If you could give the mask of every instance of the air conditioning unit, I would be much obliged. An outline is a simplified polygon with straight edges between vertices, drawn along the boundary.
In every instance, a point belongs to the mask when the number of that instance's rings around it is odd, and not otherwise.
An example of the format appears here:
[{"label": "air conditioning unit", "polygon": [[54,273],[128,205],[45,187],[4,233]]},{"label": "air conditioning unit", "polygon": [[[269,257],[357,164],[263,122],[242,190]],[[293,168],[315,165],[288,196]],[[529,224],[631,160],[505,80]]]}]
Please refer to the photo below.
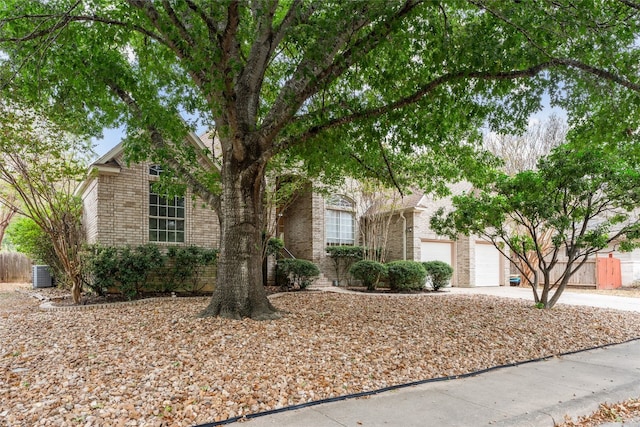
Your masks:
[{"label": "air conditioning unit", "polygon": [[53,283],[51,275],[49,270],[49,266],[45,265],[33,265],[32,275],[33,279],[32,282],[33,284],[32,289],[41,288],[45,288],[52,287]]}]

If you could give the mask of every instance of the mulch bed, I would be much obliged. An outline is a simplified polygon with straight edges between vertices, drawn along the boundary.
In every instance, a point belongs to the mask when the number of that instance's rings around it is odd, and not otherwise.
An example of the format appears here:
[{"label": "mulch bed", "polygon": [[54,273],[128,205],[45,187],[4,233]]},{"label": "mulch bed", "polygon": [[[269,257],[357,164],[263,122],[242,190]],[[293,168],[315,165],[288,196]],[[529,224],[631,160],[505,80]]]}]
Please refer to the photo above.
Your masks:
[{"label": "mulch bed", "polygon": [[[640,313],[559,305],[552,310],[536,310],[526,301],[475,295],[427,294],[399,298],[391,295],[341,294],[322,292],[288,292],[271,301],[284,314],[280,320],[264,321],[198,318],[210,298],[159,298],[140,305],[115,305],[103,310],[41,311],[30,296],[14,292],[0,299],[0,397],[0,425],[19,426],[35,425],[66,426],[191,426],[262,411],[431,378],[458,375],[491,367],[625,341],[640,336]],[[13,307],[23,305],[26,309],[1,311],[4,300]]]}]

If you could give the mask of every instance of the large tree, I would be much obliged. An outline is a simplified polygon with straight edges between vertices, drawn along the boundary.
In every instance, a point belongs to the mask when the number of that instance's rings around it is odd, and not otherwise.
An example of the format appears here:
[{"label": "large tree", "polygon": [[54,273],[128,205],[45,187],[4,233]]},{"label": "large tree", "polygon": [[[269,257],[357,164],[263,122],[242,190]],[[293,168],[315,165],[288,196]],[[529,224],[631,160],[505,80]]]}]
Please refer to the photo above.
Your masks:
[{"label": "large tree", "polygon": [[485,148],[504,162],[502,169],[506,174],[513,175],[522,171],[535,169],[540,158],[549,154],[552,149],[565,142],[568,126],[566,119],[554,114],[543,120],[536,120],[529,124],[525,132],[521,134],[500,134],[490,133],[485,136],[483,142]]},{"label": "large tree", "polygon": [[[559,1],[511,2],[482,0],[440,1],[185,0],[173,1],[5,0],[0,16],[1,79],[4,93],[45,110],[50,119],[94,133],[106,126],[123,125],[127,130],[126,152],[133,161],[149,157],[164,164],[214,208],[220,218],[221,238],[216,291],[204,315],[263,318],[277,317],[261,286],[260,245],[264,223],[264,176],[273,156],[282,156],[301,172],[330,180],[345,175],[381,179],[402,189],[411,182],[431,191],[439,179],[478,169],[474,144],[479,126],[488,122],[494,130],[507,131],[524,125],[530,113],[540,108],[540,96],[548,89],[554,102],[570,110],[617,95],[629,109],[637,99],[638,11],[632,2]],[[199,157],[204,155],[182,142],[189,126],[176,112],[198,112],[212,126],[221,146],[218,166]]]},{"label": "large tree", "polygon": [[561,296],[570,279],[594,254],[613,244],[626,251],[636,248],[640,242],[640,158],[636,147],[603,143],[583,144],[575,140],[555,148],[551,154],[540,159],[537,170],[522,171],[512,176],[500,173],[486,189],[475,189],[468,193],[453,198],[452,210],[446,213],[443,208],[432,219],[432,226],[439,232],[454,237],[460,234],[481,236],[494,244],[501,253],[510,259],[522,274],[525,281],[533,290],[535,302],[546,308],[552,308]]}]

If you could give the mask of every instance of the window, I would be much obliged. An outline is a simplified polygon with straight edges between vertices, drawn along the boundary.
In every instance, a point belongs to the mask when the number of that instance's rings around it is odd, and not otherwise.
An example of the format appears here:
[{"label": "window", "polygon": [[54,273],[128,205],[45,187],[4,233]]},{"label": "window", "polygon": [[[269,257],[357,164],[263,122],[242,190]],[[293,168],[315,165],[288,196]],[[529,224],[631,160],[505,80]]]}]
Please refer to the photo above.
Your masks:
[{"label": "window", "polygon": [[327,206],[325,221],[327,246],[345,245],[355,245],[355,224],[354,205],[352,201],[342,196],[331,196],[327,201]]},{"label": "window", "polygon": [[152,184],[150,184],[149,199],[149,242],[185,242],[185,206],[184,197],[180,196],[172,197],[163,197],[153,192]]},{"label": "window", "polygon": [[149,168],[149,174],[153,176],[159,176],[162,172],[163,170],[161,166],[159,165],[151,165]]}]

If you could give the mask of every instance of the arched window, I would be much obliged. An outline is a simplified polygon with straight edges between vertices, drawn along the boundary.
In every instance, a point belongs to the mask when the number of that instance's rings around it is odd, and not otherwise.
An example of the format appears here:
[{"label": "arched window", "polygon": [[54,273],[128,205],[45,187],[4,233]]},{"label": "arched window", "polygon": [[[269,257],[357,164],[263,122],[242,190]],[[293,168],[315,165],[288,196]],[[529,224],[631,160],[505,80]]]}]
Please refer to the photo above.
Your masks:
[{"label": "arched window", "polygon": [[348,245],[355,245],[355,215],[354,211],[355,205],[351,200],[343,196],[338,195],[334,195],[329,197],[326,201],[327,206],[326,211],[325,222],[327,246]]}]

